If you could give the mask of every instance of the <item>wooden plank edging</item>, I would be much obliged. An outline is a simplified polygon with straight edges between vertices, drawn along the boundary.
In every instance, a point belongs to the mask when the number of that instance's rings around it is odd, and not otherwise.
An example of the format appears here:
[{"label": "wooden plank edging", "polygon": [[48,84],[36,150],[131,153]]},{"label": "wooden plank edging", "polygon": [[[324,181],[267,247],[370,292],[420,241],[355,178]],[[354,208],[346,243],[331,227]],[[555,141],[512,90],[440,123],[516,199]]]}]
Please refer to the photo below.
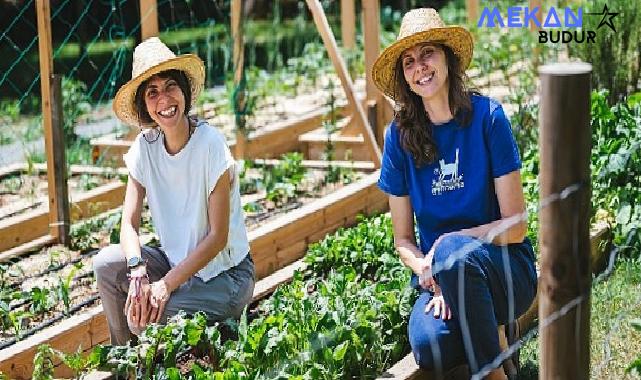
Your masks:
[{"label": "wooden plank edging", "polygon": [[[9,218],[0,221],[0,252],[13,248],[49,234],[48,207],[45,207],[30,211],[26,213]],[[92,216],[96,214],[122,205],[126,188],[126,184],[119,181],[115,181],[100,186],[82,194],[70,205],[71,220],[73,221]]]},{"label": "wooden plank edging", "polygon": [[[245,159],[254,158],[276,157],[283,153],[299,150],[298,136],[311,131],[320,127],[322,122],[329,112],[329,107],[320,107],[294,119],[271,123],[269,127],[250,134],[245,142]],[[132,140],[116,140],[116,134],[110,134],[97,138],[91,139],[90,143],[97,151],[112,151],[105,159],[114,159],[116,164],[123,165],[122,156],[131,146]],[[345,114],[347,105],[336,105],[335,112],[339,115]],[[230,142],[229,147],[231,151],[235,152],[235,142]]]},{"label": "wooden plank edging", "polygon": [[[57,325],[48,328],[0,352],[0,371],[16,379],[29,379],[33,370],[32,362],[39,345],[48,343],[52,348],[66,352],[75,352],[80,344],[86,353],[94,346],[107,343],[109,339],[107,323],[102,305],[98,305],[79,315],[73,316]],[[304,263],[300,260],[277,271],[271,275],[257,282],[254,291],[252,301],[257,301],[272,293],[278,286],[290,282],[295,271],[304,268]],[[56,370],[56,376],[65,377],[73,375],[69,369],[58,366]]]}]

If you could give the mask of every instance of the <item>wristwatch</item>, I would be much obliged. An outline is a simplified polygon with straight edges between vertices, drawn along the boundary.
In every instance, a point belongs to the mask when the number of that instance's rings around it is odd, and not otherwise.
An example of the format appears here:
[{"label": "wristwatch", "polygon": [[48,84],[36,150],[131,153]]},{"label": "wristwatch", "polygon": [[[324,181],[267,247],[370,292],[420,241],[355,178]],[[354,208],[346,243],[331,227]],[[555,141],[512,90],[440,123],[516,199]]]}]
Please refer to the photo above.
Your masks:
[{"label": "wristwatch", "polygon": [[138,267],[138,266],[146,264],[145,263],[145,261],[139,256],[135,256],[128,259],[127,264],[128,269],[131,270]]}]

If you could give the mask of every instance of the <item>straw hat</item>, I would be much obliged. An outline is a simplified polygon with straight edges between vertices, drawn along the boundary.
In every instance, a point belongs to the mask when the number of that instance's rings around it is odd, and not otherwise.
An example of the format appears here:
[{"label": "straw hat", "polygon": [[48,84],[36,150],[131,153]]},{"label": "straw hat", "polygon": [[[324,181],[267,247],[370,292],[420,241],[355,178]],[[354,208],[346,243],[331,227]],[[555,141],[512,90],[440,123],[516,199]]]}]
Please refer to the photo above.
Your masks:
[{"label": "straw hat", "polygon": [[177,56],[163,43],[156,37],[151,37],[138,45],[134,50],[133,59],[132,79],[120,88],[113,101],[113,109],[117,117],[126,124],[134,127],[146,126],[139,122],[135,102],[135,94],[140,84],[154,75],[163,71],[174,69],[183,71],[188,78],[191,86],[191,106],[195,104],[197,98],[204,86],[205,70],[202,60],[194,54],[188,54]]},{"label": "straw hat", "polygon": [[431,8],[413,9],[406,13],[403,18],[397,40],[385,49],[375,61],[372,71],[372,78],[377,87],[387,95],[394,99],[394,72],[396,63],[403,51],[421,42],[433,42],[449,46],[460,60],[462,69],[465,70],[469,65],[473,52],[473,38],[469,31],[462,27],[456,26],[446,26],[441,19],[437,11]]}]

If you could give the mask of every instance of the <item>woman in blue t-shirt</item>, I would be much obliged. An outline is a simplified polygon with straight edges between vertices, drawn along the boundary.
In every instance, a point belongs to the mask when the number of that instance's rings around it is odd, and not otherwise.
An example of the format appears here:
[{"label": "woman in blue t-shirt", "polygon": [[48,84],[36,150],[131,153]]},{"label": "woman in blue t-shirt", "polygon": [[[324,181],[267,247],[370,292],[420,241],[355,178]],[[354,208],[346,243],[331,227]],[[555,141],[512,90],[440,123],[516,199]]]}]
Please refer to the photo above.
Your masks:
[{"label": "woman in blue t-shirt", "polygon": [[[521,161],[509,123],[499,102],[466,90],[464,83],[465,71],[471,61],[473,46],[472,36],[465,28],[445,26],[434,9],[415,9],[404,16],[397,41],[383,51],[375,63],[372,74],[374,81],[381,90],[396,101],[397,113],[386,133],[382,166],[378,187],[388,194],[394,230],[395,245],[403,263],[413,271],[413,283],[421,292],[410,317],[409,338],[416,360],[421,367],[443,373],[466,362],[471,373],[483,372],[490,379],[505,379],[506,375],[497,356],[501,353],[497,326],[509,324],[526,311],[535,297],[537,284],[533,249],[526,235],[526,210],[520,176]],[[419,244],[415,236],[415,219],[418,227]]]}]

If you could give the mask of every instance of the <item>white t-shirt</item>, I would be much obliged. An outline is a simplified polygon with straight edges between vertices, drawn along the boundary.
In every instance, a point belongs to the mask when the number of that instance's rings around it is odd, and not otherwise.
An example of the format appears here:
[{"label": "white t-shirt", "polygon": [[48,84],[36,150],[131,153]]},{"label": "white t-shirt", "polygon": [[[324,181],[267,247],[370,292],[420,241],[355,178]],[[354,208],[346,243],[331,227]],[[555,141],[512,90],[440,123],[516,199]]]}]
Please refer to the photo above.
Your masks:
[{"label": "white t-shirt", "polygon": [[184,148],[172,157],[166,150],[162,135],[154,142],[150,143],[146,141],[142,133],[138,134],[130,149],[123,157],[130,175],[146,189],[146,194],[155,230],[172,267],[187,257],[206,236],[210,228],[208,216],[208,199],[221,175],[231,167],[230,219],[227,246],[220,252],[196,275],[206,282],[222,272],[239,264],[249,252],[249,246],[240,196],[237,166],[222,134],[204,121],[199,121],[189,141]]}]

